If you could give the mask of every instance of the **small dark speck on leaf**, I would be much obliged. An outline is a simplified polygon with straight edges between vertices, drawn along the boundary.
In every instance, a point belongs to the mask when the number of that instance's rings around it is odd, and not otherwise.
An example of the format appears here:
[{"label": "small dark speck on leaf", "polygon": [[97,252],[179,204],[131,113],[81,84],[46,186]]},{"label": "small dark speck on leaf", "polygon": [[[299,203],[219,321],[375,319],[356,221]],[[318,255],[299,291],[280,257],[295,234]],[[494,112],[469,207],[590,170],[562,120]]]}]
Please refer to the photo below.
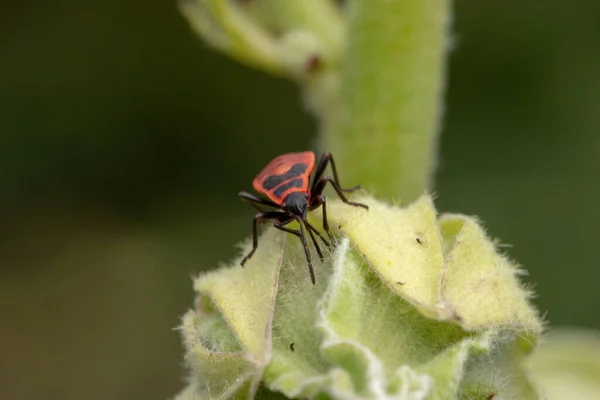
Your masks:
[{"label": "small dark speck on leaf", "polygon": [[396,284],[403,285],[406,283],[400,281],[396,281]]},{"label": "small dark speck on leaf", "polygon": [[295,351],[294,347],[295,343],[294,342],[290,343],[290,347],[289,345],[291,351],[293,352]]},{"label": "small dark speck on leaf", "polygon": [[417,243],[422,244],[423,244],[422,240],[418,237],[416,239]]},{"label": "small dark speck on leaf", "polygon": [[322,58],[318,55],[313,55],[307,60],[306,67],[306,71],[309,72],[314,72],[318,70],[322,67],[323,63]]}]

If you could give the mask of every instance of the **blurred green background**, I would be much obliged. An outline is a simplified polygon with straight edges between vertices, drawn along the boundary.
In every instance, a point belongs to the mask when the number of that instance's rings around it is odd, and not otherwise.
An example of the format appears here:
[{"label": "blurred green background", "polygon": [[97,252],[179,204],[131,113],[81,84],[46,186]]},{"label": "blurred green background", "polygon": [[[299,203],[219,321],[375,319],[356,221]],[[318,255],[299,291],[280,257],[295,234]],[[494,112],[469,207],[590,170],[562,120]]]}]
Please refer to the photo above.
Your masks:
[{"label": "blurred green background", "polygon": [[[0,399],[164,399],[183,387],[182,350],[174,327],[193,300],[190,276],[234,257],[237,243],[250,234],[252,209],[237,200],[237,191],[251,189],[251,179],[274,154],[313,148],[317,126],[304,111],[295,85],[245,68],[207,49],[191,32],[172,1],[151,0],[60,1],[32,0],[0,3],[0,355]],[[492,235],[513,246],[506,251],[531,272],[525,280],[535,286],[537,304],[553,326],[574,325],[600,328],[600,269],[596,252],[600,233],[600,3],[596,1],[528,3],[515,0],[459,1],[455,6],[455,32],[436,190],[438,209],[479,215]]]}]

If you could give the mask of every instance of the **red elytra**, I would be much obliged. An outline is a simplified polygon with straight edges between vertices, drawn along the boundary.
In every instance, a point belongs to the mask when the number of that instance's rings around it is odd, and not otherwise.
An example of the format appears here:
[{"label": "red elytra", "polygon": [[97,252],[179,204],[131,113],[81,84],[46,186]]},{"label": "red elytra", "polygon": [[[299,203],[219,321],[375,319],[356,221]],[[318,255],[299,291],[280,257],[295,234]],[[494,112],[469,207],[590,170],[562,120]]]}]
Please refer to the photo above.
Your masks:
[{"label": "red elytra", "polygon": [[[311,184],[310,178],[315,165],[315,156],[313,152],[301,152],[281,155],[272,160],[256,177],[253,181],[253,186],[256,191],[268,197],[268,200],[246,192],[240,192],[238,197],[249,203],[259,211],[253,219],[253,246],[251,250],[241,261],[242,266],[254,253],[258,246],[257,223],[267,220],[273,220],[273,227],[300,237],[305,251],[312,283],[316,283],[309,249],[306,238],[307,231],[321,260],[325,259],[314,235],[318,235],[324,244],[329,247],[336,242],[329,228],[326,209],[326,198],[322,193],[327,183],[331,184],[343,202],[350,205],[367,209],[367,205],[349,201],[343,193],[356,191],[359,186],[348,189],[341,189],[335,164],[331,153],[323,154],[316,169]],[[328,234],[331,244],[323,236],[317,229],[308,222],[307,213],[321,206],[323,207],[323,230]],[[333,178],[323,175],[328,164],[332,166]],[[300,229],[291,229],[285,225],[297,220]],[[272,210],[264,210],[261,206],[267,207]]]}]

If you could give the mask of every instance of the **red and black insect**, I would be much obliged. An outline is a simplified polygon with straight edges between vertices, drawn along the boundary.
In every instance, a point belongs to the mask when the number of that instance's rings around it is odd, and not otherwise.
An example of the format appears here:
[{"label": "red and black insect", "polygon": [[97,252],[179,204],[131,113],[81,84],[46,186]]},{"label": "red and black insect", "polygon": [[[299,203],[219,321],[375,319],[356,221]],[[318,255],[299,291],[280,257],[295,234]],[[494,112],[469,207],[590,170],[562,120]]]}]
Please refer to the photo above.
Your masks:
[{"label": "red and black insect", "polygon": [[[327,182],[331,184],[341,199],[347,204],[368,209],[367,205],[348,201],[343,192],[352,192],[360,188],[360,185],[349,189],[341,188],[336,168],[331,153],[326,153],[321,157],[310,186],[310,176],[313,171],[315,163],[315,156],[313,152],[301,152],[284,154],[273,159],[256,177],[253,181],[253,186],[256,191],[268,197],[268,200],[243,191],[239,193],[240,198],[249,203],[259,211],[255,216],[253,222],[253,248],[241,261],[242,266],[256,251],[258,243],[257,223],[267,220],[273,220],[273,227],[300,237],[305,251],[312,284],[316,283],[305,232],[308,232],[319,256],[323,261],[323,255],[315,237],[315,232],[326,246],[330,248],[330,242],[313,226],[307,221],[307,213],[323,205],[323,230],[327,233],[332,244],[335,244],[335,240],[329,228],[326,210],[326,197],[322,194]],[[333,178],[323,175],[328,164],[332,164]],[[285,226],[293,221],[298,221],[300,229],[296,230]],[[263,210],[260,206],[272,207],[279,210],[268,211]]]}]

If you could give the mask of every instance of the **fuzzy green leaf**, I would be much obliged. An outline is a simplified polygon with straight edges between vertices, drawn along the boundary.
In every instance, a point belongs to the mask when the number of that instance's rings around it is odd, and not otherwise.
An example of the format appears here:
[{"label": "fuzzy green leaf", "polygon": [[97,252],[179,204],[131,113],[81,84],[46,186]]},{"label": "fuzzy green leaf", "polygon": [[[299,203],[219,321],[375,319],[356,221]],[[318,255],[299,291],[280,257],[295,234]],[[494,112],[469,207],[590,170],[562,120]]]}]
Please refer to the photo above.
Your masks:
[{"label": "fuzzy green leaf", "polygon": [[[500,398],[538,398],[537,390],[530,382],[521,362],[534,346],[541,331],[541,324],[527,300],[529,295],[518,282],[515,267],[500,255],[474,219],[452,214],[438,219],[430,197],[425,196],[406,208],[391,206],[366,197],[357,199],[370,205],[368,211],[337,202],[328,203],[330,224],[337,229],[340,244],[321,261],[313,254],[317,285],[310,282],[303,246],[294,236],[285,242],[283,232],[270,228],[260,237],[258,250],[243,269],[236,265],[200,276],[195,283],[198,298],[196,309],[184,317],[183,333],[189,354],[194,391],[207,398],[253,398],[261,382],[271,391],[280,392],[289,398],[374,399],[427,399],[486,398],[492,394]],[[310,221],[317,226],[321,215],[315,211]]]},{"label": "fuzzy green leaf", "polygon": [[528,362],[532,374],[547,396],[547,400],[581,400],[600,399],[600,333],[591,331],[581,330],[582,331],[562,329],[553,332],[544,338],[539,349],[532,356]]}]

